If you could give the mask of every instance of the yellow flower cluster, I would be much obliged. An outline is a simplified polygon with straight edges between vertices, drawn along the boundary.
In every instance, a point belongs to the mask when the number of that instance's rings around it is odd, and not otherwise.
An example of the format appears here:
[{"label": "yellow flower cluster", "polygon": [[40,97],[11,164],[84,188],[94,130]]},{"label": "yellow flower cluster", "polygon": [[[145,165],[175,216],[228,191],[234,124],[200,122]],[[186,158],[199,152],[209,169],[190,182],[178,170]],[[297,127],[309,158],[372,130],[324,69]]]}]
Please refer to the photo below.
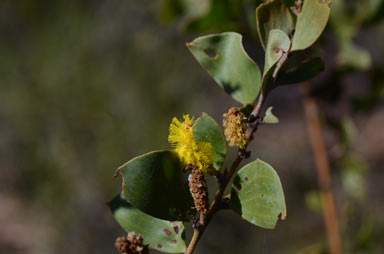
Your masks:
[{"label": "yellow flower cluster", "polygon": [[203,171],[207,171],[209,167],[213,164],[214,160],[213,150],[211,144],[206,142],[197,141],[193,134],[193,119],[190,119],[189,115],[183,115],[184,122],[180,122],[175,116],[172,121],[169,128],[170,133],[168,137],[168,141],[172,146],[182,162],[186,165],[191,164],[196,166]]},{"label": "yellow flower cluster", "polygon": [[229,109],[228,113],[224,114],[223,125],[225,129],[224,132],[226,138],[229,143],[230,146],[235,146],[235,145],[241,148],[244,148],[248,141],[245,135],[243,126],[243,122],[245,118],[244,114],[237,108],[233,108],[235,107]]}]

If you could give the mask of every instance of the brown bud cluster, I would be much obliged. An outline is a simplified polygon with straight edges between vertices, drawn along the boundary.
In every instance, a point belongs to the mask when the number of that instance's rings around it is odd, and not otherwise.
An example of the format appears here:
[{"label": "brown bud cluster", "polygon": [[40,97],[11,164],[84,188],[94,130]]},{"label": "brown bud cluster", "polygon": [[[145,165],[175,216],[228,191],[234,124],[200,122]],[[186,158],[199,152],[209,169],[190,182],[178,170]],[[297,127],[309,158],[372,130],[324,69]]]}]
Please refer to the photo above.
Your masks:
[{"label": "brown bud cluster", "polygon": [[247,139],[245,134],[244,125],[244,121],[246,118],[244,115],[238,108],[233,107],[229,109],[228,113],[224,114],[223,125],[225,129],[224,132],[226,138],[229,143],[230,146],[237,146],[243,149],[247,143]]},{"label": "brown bud cluster", "polygon": [[142,235],[135,236],[135,232],[129,232],[127,236],[118,237],[116,240],[115,245],[116,249],[118,250],[119,254],[149,254],[149,249],[148,245],[144,245],[143,243],[143,239]]},{"label": "brown bud cluster", "polygon": [[202,215],[206,214],[207,211],[209,206],[208,187],[205,178],[204,173],[196,166],[192,165],[188,165],[187,167],[191,172],[191,177],[189,183],[190,191],[194,200],[195,207]]}]

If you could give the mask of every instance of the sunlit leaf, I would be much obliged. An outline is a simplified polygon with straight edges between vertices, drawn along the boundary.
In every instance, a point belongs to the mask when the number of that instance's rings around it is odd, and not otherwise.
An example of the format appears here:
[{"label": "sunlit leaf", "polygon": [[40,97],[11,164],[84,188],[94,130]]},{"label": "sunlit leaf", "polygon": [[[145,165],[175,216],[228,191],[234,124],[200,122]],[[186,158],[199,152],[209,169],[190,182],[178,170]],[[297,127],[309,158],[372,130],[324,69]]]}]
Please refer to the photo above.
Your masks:
[{"label": "sunlit leaf", "polygon": [[224,162],[227,150],[226,141],[225,137],[222,130],[215,120],[207,114],[203,113],[201,117],[198,119],[194,125],[194,135],[197,140],[207,142],[211,144],[213,149],[214,153],[215,160],[213,166],[215,170],[220,170]]},{"label": "sunlit leaf", "polygon": [[131,160],[126,163],[118,169],[119,174],[123,177],[122,197],[137,208],[150,215],[161,219],[170,220],[179,220],[188,221],[192,213],[193,202],[188,185],[187,175],[182,173],[183,169],[176,153],[169,151],[156,151],[142,155]]},{"label": "sunlit leaf", "polygon": [[112,201],[108,203],[115,219],[123,228],[127,232],[135,232],[138,236],[140,233],[143,237],[144,244],[149,244],[151,249],[155,249],[167,253],[183,253],[186,248],[185,241],[184,226],[182,222],[172,222],[155,218],[146,214],[135,208],[130,204],[122,199],[118,194]]},{"label": "sunlit leaf", "polygon": [[246,53],[242,45],[242,36],[239,34],[231,32],[226,32],[228,33],[217,34],[200,37],[187,44],[188,47],[194,56],[198,61],[224,90],[236,100],[244,104],[253,103],[260,91],[261,76],[259,68],[253,60]]},{"label": "sunlit leaf", "polygon": [[242,216],[247,221],[257,226],[270,229],[274,228],[279,218],[285,219],[286,215],[286,210],[284,194],[279,177],[273,168],[268,164],[258,159],[244,166],[237,174],[233,182],[231,198],[231,206],[233,210]]},{"label": "sunlit leaf", "polygon": [[327,24],[330,13],[329,1],[325,0],[304,0],[302,10],[297,19],[294,36],[292,44],[292,51],[303,50],[311,46],[319,37],[321,35]]}]

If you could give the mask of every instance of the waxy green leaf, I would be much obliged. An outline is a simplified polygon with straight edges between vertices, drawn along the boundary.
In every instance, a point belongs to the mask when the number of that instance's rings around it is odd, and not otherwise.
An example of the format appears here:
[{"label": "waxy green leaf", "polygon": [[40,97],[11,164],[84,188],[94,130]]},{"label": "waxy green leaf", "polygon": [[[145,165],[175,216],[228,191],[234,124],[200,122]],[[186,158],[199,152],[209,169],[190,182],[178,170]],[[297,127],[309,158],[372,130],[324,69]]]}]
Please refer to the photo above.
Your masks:
[{"label": "waxy green leaf", "polygon": [[214,119],[204,112],[201,117],[196,121],[193,127],[194,131],[194,136],[196,140],[210,143],[213,149],[215,159],[213,166],[215,170],[220,170],[224,162],[227,151],[226,140],[221,128]]},{"label": "waxy green leaf", "polygon": [[304,0],[301,13],[298,15],[291,51],[303,50],[311,46],[320,36],[325,28],[329,18],[330,13],[329,2],[326,0]]},{"label": "waxy green leaf", "polygon": [[270,91],[276,87],[276,83],[272,82],[274,73],[276,68],[278,68],[279,60],[283,57],[287,57],[288,52],[290,47],[290,40],[288,36],[283,32],[279,30],[271,30],[270,32],[269,39],[265,55],[265,61],[263,77],[262,82],[262,92],[265,97]]},{"label": "waxy green leaf", "polygon": [[264,76],[265,75],[266,75],[269,70],[273,67],[273,65],[277,63],[283,55],[289,51],[290,45],[290,40],[289,38],[283,31],[279,30],[271,30],[269,36],[269,38],[265,54]]},{"label": "waxy green leaf", "polygon": [[259,94],[261,83],[261,74],[259,69],[255,62],[247,55],[242,45],[242,37],[240,34],[232,32],[225,32],[227,33],[217,34],[200,37],[189,43],[187,45],[191,52],[197,60],[207,71],[224,90],[236,100],[244,104],[248,103],[252,104]]},{"label": "waxy green leaf", "polygon": [[272,112],[273,107],[269,107],[266,111],[264,116],[263,121],[268,124],[275,124],[279,122],[279,120]]},{"label": "waxy green leaf", "polygon": [[294,28],[294,24],[292,16],[288,9],[282,0],[274,0],[266,2],[260,5],[256,8],[256,19],[259,36],[262,45],[265,50],[268,43],[269,38],[270,34],[270,31],[277,29],[283,32],[288,36],[289,36]]},{"label": "waxy green leaf", "polygon": [[122,176],[123,180],[122,193],[122,197],[137,208],[146,213],[157,218],[168,220],[177,220],[188,221],[194,212],[193,208],[193,201],[189,189],[187,175],[183,173],[183,168],[176,153],[171,151],[155,151],[137,157],[129,161],[119,168],[117,172]]},{"label": "waxy green leaf", "polygon": [[151,249],[153,249],[168,253],[183,253],[186,249],[184,229],[184,226],[182,222],[172,222],[155,218],[144,213],[122,199],[120,195],[117,195],[112,201],[108,203],[112,213],[117,222],[121,225],[126,232],[135,232],[136,235],[142,234],[144,244],[149,244]]},{"label": "waxy green leaf", "polygon": [[231,199],[231,206],[233,210],[242,216],[246,220],[254,225],[269,229],[275,228],[278,218],[285,219],[286,215],[286,210],[284,194],[279,177],[273,168],[268,164],[258,159],[248,164],[241,169],[239,171],[233,181]]}]

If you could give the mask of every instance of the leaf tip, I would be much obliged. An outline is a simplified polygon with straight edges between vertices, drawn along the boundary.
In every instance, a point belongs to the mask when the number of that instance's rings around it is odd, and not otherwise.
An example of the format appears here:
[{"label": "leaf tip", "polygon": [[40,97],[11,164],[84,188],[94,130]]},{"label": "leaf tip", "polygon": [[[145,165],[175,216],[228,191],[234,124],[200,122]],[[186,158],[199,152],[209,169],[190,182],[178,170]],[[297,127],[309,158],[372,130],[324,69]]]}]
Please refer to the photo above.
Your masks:
[{"label": "leaf tip", "polygon": [[119,176],[120,175],[122,174],[120,172],[121,168],[125,165],[121,166],[115,170],[115,172],[113,176],[115,178]]},{"label": "leaf tip", "polygon": [[281,211],[278,216],[278,220],[282,220],[280,221],[286,220],[287,216],[285,212],[284,216]]}]

